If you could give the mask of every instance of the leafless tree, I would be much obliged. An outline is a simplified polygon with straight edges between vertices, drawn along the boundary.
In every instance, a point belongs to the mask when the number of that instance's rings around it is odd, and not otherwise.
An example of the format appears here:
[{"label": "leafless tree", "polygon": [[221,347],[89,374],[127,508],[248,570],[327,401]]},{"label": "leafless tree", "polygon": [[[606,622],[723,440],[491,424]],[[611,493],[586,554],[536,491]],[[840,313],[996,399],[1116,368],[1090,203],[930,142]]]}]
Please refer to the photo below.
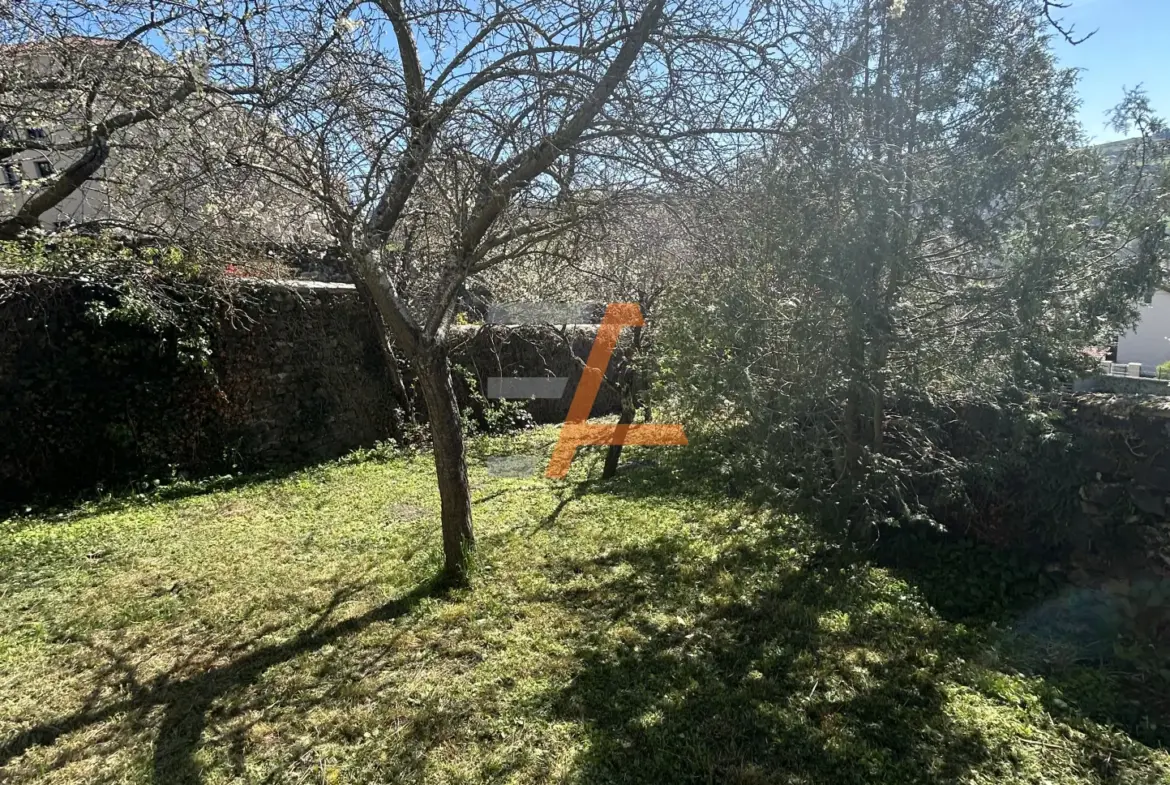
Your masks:
[{"label": "leafless tree", "polygon": [[753,7],[728,0],[639,0],[635,2],[528,0],[507,2],[378,0],[364,5],[329,1],[298,12],[306,47],[328,36],[333,43],[272,113],[275,123],[299,141],[295,150],[266,150],[276,163],[253,165],[300,192],[314,197],[357,287],[374,303],[388,336],[410,362],[428,411],[441,499],[445,565],[450,576],[462,577],[474,539],[462,431],[448,363],[448,328],[455,298],[468,277],[546,251],[558,236],[581,225],[628,194],[696,176],[714,176],[760,127],[762,117],[776,118],[784,96],[778,89],[806,42],[809,9],[800,3]]},{"label": "leafless tree", "polygon": [[1060,12],[1067,9],[1071,6],[1071,2],[1062,2],[1058,0],[1044,0],[1043,9],[1045,16],[1052,28],[1056,30],[1067,43],[1073,46],[1080,45],[1094,36],[1098,31],[1094,30],[1082,36],[1078,36],[1074,26],[1066,23],[1058,16]]}]

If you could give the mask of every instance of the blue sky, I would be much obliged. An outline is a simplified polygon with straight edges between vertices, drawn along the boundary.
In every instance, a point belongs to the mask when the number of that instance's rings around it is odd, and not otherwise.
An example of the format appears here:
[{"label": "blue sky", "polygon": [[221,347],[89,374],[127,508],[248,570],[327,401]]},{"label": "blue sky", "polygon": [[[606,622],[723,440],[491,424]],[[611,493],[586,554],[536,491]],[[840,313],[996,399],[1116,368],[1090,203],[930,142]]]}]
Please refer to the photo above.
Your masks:
[{"label": "blue sky", "polygon": [[1121,99],[1123,87],[1145,86],[1153,108],[1163,119],[1170,115],[1170,0],[1068,0],[1070,7],[1060,12],[1065,21],[1075,25],[1078,37],[1094,30],[1099,31],[1086,42],[1074,47],[1059,39],[1053,43],[1061,64],[1082,69],[1080,88],[1082,100],[1081,121],[1087,133],[1097,142],[1112,141],[1123,137],[1106,127],[1107,114]]}]

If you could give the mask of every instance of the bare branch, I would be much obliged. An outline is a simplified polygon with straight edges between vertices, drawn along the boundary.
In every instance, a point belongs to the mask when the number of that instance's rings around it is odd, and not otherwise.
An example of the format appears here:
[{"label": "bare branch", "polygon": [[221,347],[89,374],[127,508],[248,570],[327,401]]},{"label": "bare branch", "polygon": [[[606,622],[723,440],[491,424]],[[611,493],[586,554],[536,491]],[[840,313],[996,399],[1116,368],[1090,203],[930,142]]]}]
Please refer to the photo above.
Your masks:
[{"label": "bare branch", "polygon": [[14,239],[22,232],[35,226],[40,216],[63,200],[88,180],[105,162],[109,154],[109,147],[104,137],[96,136],[88,152],[59,174],[52,178],[48,187],[43,188],[26,201],[21,206],[14,215],[0,222],[0,239]]},{"label": "bare branch", "polygon": [[1054,18],[1053,11],[1066,9],[1071,5],[1067,2],[1061,2],[1057,0],[1044,0],[1044,10],[1045,16],[1051,25],[1070,45],[1075,46],[1082,44],[1094,36],[1098,31],[1094,30],[1086,35],[1076,39],[1074,26],[1070,25],[1066,27],[1061,19]]}]

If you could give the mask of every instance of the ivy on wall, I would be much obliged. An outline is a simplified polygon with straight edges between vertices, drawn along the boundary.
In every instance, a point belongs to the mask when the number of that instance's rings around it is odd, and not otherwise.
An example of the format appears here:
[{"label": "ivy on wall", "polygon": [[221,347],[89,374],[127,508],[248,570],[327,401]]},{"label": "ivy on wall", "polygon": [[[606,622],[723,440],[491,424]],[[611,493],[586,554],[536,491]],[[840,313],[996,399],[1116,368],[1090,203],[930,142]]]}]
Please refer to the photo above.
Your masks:
[{"label": "ivy on wall", "polygon": [[169,472],[182,465],[207,471],[221,463],[216,447],[222,402],[210,358],[215,307],[177,295],[164,305],[144,296],[130,280],[65,280],[36,274],[3,278],[4,299],[0,306],[0,393],[0,485],[4,486],[0,501],[14,501],[36,490],[50,493]]},{"label": "ivy on wall", "polygon": [[[405,427],[421,433],[423,423],[404,423],[393,395],[380,336],[352,287],[316,282],[276,283],[225,275],[222,268],[155,249],[137,253],[91,241],[64,248],[1,246],[0,281],[0,509],[35,498],[175,477],[306,465],[389,440],[402,441]],[[586,330],[566,338],[543,331],[464,328],[468,331],[453,357],[455,381],[469,428],[494,432],[563,419],[593,335]],[[490,375],[557,374],[571,378],[563,401],[489,402],[480,392]],[[594,414],[614,410],[603,389]]]}]

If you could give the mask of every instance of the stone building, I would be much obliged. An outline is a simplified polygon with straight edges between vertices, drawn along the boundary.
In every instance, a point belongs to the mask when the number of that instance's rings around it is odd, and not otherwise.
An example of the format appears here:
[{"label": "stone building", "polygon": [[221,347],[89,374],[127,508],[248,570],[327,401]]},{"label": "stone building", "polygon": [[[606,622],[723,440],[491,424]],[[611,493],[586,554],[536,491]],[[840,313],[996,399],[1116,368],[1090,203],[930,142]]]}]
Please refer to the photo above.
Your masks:
[{"label": "stone building", "polygon": [[251,245],[308,246],[323,241],[322,224],[311,199],[262,172],[276,149],[296,155],[296,143],[265,117],[229,95],[207,90],[191,65],[171,62],[145,46],[97,38],[73,38],[0,47],[4,67],[0,76],[0,227],[11,222],[34,198],[52,203],[36,217],[28,216],[23,229],[38,224],[47,231],[68,226],[166,239],[219,237]]}]

